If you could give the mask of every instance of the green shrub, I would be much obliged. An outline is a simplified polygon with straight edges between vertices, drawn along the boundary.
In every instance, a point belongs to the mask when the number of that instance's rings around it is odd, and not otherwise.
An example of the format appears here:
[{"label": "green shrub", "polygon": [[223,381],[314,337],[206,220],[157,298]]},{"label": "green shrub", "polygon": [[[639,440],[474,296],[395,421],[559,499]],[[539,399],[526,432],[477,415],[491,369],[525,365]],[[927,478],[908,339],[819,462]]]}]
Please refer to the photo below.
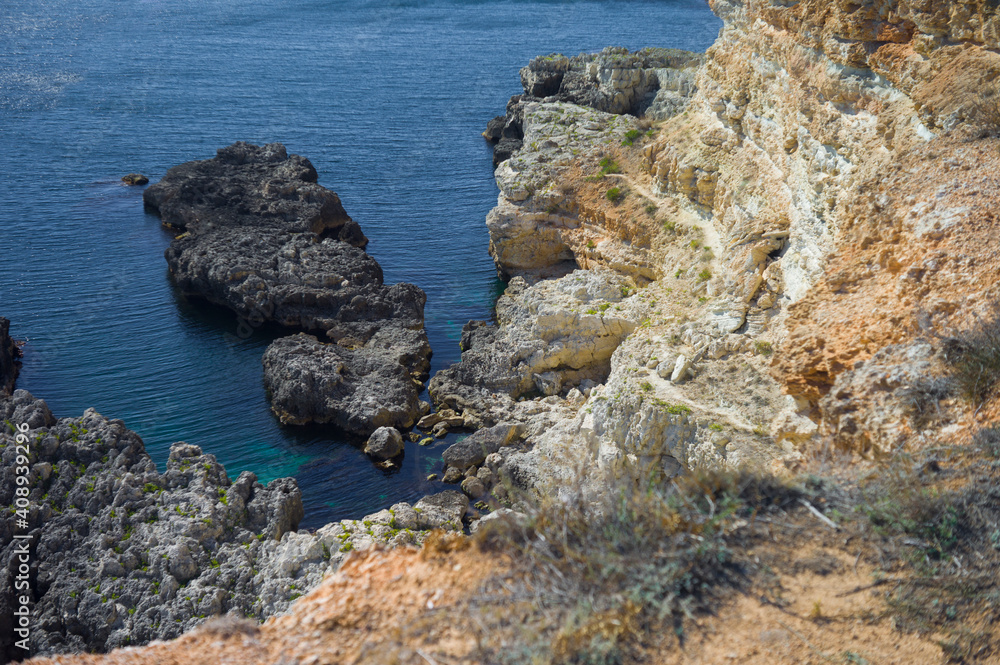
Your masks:
[{"label": "green shrub", "polygon": [[578,492],[572,499],[541,497],[529,504],[527,522],[497,520],[476,534],[482,550],[514,552],[515,572],[502,585],[523,600],[517,611],[527,613],[533,625],[529,631],[519,620],[511,627],[517,648],[490,653],[487,662],[597,663],[611,665],[636,662],[648,635],[666,631],[682,634],[685,621],[712,608],[727,590],[746,588],[748,580],[738,560],[742,551],[739,539],[727,536],[734,524],[791,504],[799,493],[775,480],[734,473],[696,471],[670,482],[653,467],[626,463],[597,498]]},{"label": "green shrub", "polygon": [[606,192],[606,197],[609,201],[613,203],[617,203],[622,200],[625,196],[625,192],[621,188],[617,187],[612,187]]},{"label": "green shrub", "polygon": [[602,174],[617,174],[622,172],[619,164],[610,157],[602,158],[599,163]]},{"label": "green shrub", "polygon": [[635,140],[642,136],[642,132],[637,129],[631,129],[626,132],[624,136],[622,143],[623,146],[632,146]]}]

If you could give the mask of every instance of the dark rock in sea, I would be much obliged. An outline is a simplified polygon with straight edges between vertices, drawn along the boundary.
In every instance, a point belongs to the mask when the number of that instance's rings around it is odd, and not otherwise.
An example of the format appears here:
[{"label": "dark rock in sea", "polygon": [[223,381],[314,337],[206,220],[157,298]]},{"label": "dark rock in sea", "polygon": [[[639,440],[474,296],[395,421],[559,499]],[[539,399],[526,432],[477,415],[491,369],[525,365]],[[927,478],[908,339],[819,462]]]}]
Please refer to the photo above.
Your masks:
[{"label": "dark rock in sea", "polygon": [[370,436],[364,449],[364,453],[376,459],[383,460],[388,460],[397,457],[403,453],[404,449],[404,444],[403,439],[400,433],[397,429],[390,427],[380,427]]},{"label": "dark rock in sea", "polygon": [[[303,577],[305,570],[290,571],[285,560],[304,508],[294,479],[278,479],[263,487],[249,471],[232,482],[214,457],[189,444],[173,444],[164,474],[157,471],[140,438],[119,420],[110,420],[90,409],[80,418],[55,419],[44,402],[19,389],[10,397],[0,398],[0,421],[29,425],[29,452],[27,528],[18,527],[13,514],[0,521],[0,563],[4,571],[16,571],[14,534],[28,534],[31,552],[32,654],[98,651],[177,636],[210,616],[234,611],[260,619],[284,610],[294,598],[290,578]],[[15,505],[16,448],[13,434],[6,426],[0,433],[0,499],[6,507]],[[10,578],[0,586],[0,624],[9,627],[15,605]],[[12,655],[12,630],[0,630],[0,654]],[[310,582],[318,582],[328,567],[321,556]]]},{"label": "dark rock in sea", "polygon": [[[172,277],[183,292],[229,308],[250,322],[270,322],[322,335],[344,347],[335,361],[329,353],[304,354],[301,337],[276,341],[265,360],[265,382],[271,394],[273,409],[285,423],[334,422],[351,431],[367,434],[380,425],[405,426],[416,402],[412,377],[423,378],[431,351],[423,328],[425,292],[411,284],[384,285],[381,266],[362,249],[368,242],[359,225],[347,215],[336,194],[317,184],[317,171],[306,158],[288,154],[281,144],[258,146],[240,142],[218,151],[216,158],[180,164],[144,192],[144,202],[159,214],[165,224],[183,231],[165,252]],[[368,403],[371,390],[356,390],[369,370],[387,381],[389,406],[376,408]],[[321,349],[315,337],[309,348]]]},{"label": "dark rock in sea", "polygon": [[381,427],[410,428],[422,414],[419,396],[423,374],[428,368],[429,347],[424,333],[403,328],[387,327],[378,330],[364,344],[354,348],[320,342],[316,337],[304,333],[279,339],[270,345],[264,355],[264,381],[274,411],[285,424],[330,423],[355,434],[368,435]]},{"label": "dark rock in sea", "polygon": [[18,359],[22,354],[17,345],[9,335],[9,327],[10,323],[8,319],[0,317],[0,396],[11,394],[20,366]]},{"label": "dark rock in sea", "polygon": [[147,184],[150,180],[144,175],[136,173],[131,173],[121,178],[121,181],[127,185],[134,186],[139,186]]},{"label": "dark rock in sea", "polygon": [[507,121],[506,116],[497,116],[488,122],[487,129],[483,132],[482,136],[492,143],[498,142],[501,137],[502,133]]},{"label": "dark rock in sea", "polygon": [[251,228],[261,232],[313,233],[335,238],[344,226],[353,223],[344,210],[336,194],[317,184],[318,174],[308,159],[297,155],[289,156],[283,144],[276,143],[259,146],[243,142],[219,149],[214,159],[188,162],[170,169],[163,178],[143,192],[144,202],[160,215],[164,224],[194,233],[212,228]]}]

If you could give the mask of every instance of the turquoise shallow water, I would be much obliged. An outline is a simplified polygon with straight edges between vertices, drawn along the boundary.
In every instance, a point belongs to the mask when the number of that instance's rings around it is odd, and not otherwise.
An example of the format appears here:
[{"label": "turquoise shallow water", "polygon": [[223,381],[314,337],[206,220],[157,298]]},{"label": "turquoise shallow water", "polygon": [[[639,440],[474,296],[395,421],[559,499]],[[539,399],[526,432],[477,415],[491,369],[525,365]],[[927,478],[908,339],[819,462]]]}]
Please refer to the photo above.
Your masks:
[{"label": "turquoise shallow water", "polygon": [[142,209],[141,189],[119,185],[119,176],[138,170],[156,181],[172,164],[213,156],[215,149],[238,140],[285,143],[289,151],[307,156],[372,241],[367,250],[383,265],[387,281],[413,281],[428,293],[426,316],[436,370],[457,360],[461,326],[470,319],[487,317],[501,288],[487,252],[486,214],[496,201],[489,149],[479,134],[519,88],[517,70],[536,54],[596,51],[608,45],[707,49],[721,25],[702,0],[570,2],[368,2],[228,0],[139,0],[135,2],[6,0],[0,6],[0,315],[12,319],[12,334],[29,340],[19,385],[46,399],[57,416],[74,416],[90,406],[138,431],[161,469],[171,442],[185,439],[216,455],[233,477],[249,468],[264,481],[288,475],[298,478],[306,506],[305,527],[358,515],[434,490],[424,477],[438,466],[444,442],[428,449],[408,444],[402,469],[391,473],[378,470],[343,435],[326,428],[282,428],[270,414],[261,384],[260,356],[276,331],[260,330],[243,340],[233,314],[178,295],[168,281],[163,252],[171,237]]}]

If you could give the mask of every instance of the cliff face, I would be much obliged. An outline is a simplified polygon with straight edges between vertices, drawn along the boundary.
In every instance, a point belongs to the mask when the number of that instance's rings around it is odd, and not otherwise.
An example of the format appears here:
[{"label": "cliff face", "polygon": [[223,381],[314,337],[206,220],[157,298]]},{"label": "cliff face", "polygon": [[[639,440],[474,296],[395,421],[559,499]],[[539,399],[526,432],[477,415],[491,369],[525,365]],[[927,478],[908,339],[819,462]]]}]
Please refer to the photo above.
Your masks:
[{"label": "cliff face", "polygon": [[[918,378],[943,372],[941,337],[953,336],[989,316],[998,294],[996,246],[987,239],[994,226],[996,143],[989,137],[997,128],[995,79],[1000,71],[1000,56],[989,50],[997,45],[997,10],[988,3],[821,3],[715,2],[712,7],[727,21],[698,83],[717,122],[701,107],[708,124],[733,133],[731,148],[720,155],[712,214],[731,247],[727,288],[732,312],[746,311],[748,322],[768,318],[782,344],[774,364],[775,376],[837,443],[858,452],[881,453],[906,444],[920,429],[912,416],[913,389]],[[699,148],[685,152],[679,161],[700,165],[715,158]],[[785,243],[774,249],[752,238],[787,231]],[[666,189],[682,189],[669,170],[657,167],[657,177]]]},{"label": "cliff face", "polygon": [[[488,219],[492,252],[502,273],[544,278],[576,268],[611,269],[641,288],[629,299],[650,306],[648,317],[617,350],[607,378],[574,421],[540,438],[543,449],[586,440],[590,455],[605,463],[627,454],[664,454],[683,463],[790,465],[825,441],[864,455],[879,454],[920,439],[927,424],[914,410],[914,401],[930,402],[941,426],[967,427],[963,406],[917,381],[946,372],[946,340],[987,317],[997,294],[997,251],[988,238],[994,225],[997,108],[996,10],[988,3],[711,2],[725,25],[672,115],[637,120],[565,103],[557,96],[509,105],[508,122],[520,113],[524,145],[496,170],[501,200]],[[623,59],[609,78],[624,82],[647,80],[640,61]],[[540,465],[547,454],[536,450],[529,465]],[[665,409],[674,425],[659,422]]]}]

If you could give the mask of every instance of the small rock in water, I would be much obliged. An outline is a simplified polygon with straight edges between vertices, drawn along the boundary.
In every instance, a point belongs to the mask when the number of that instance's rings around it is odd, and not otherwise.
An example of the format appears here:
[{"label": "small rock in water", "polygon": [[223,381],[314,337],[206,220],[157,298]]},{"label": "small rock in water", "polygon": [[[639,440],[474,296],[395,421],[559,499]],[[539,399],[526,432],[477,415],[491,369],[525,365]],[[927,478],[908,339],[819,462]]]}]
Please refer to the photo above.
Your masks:
[{"label": "small rock in water", "polygon": [[121,181],[127,185],[143,185],[148,184],[149,180],[146,176],[141,174],[135,173],[131,173],[121,178]]},{"label": "small rock in water", "polygon": [[399,431],[391,427],[379,427],[371,436],[368,440],[364,450],[365,454],[380,460],[387,460],[396,457],[402,453],[404,449],[403,439]]},{"label": "small rock in water", "polygon": [[448,467],[445,472],[443,479],[444,483],[454,484],[458,483],[464,479],[464,475],[461,471],[454,467]]},{"label": "small rock in water", "polygon": [[471,498],[477,499],[486,493],[486,489],[484,484],[481,480],[474,476],[470,477],[467,477],[461,484],[462,491]]}]

